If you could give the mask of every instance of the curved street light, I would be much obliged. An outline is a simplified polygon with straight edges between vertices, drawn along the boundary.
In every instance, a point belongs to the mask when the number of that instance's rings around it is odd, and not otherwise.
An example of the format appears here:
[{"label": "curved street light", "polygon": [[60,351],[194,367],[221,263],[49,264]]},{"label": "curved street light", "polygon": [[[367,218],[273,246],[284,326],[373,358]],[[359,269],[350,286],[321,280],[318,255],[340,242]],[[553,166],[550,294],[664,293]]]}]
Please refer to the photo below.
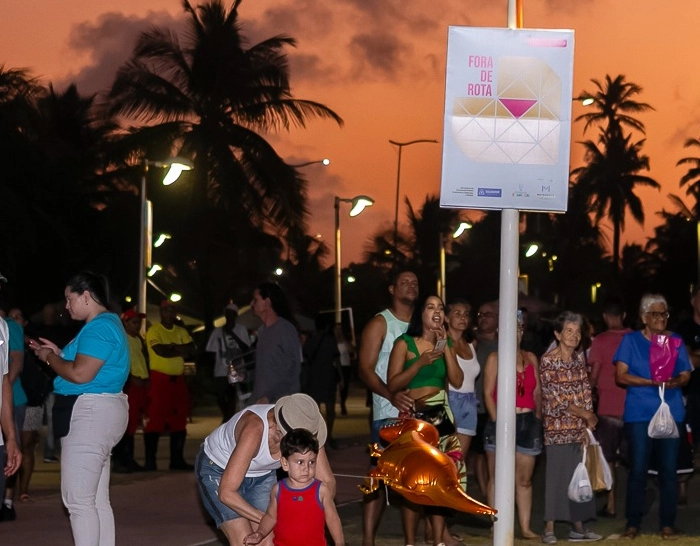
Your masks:
[{"label": "curved street light", "polygon": [[292,164],[289,166],[296,168],[303,167],[315,164],[321,164],[325,166],[331,165],[330,164],[330,159],[326,158],[323,158],[323,159],[305,162],[300,164]]},{"label": "curved street light", "polygon": [[342,282],[341,281],[341,246],[340,223],[339,207],[341,203],[351,203],[351,209],[348,215],[352,217],[359,215],[365,208],[374,204],[374,199],[364,195],[359,195],[352,198],[341,198],[337,196],[334,197],[335,220],[335,266],[334,270],[335,290],[335,323],[340,325],[341,321]]},{"label": "curved street light", "polygon": [[[440,296],[444,304],[446,304],[446,254],[445,241],[446,237],[441,233],[439,236],[439,241],[440,245],[439,249],[440,255],[439,254],[440,268],[440,278],[438,279],[437,292]],[[451,239],[457,239],[467,230],[471,229],[474,225],[470,222],[466,221],[461,221],[451,235]]]},{"label": "curved street light", "polygon": [[[163,180],[163,185],[169,185],[176,181],[183,171],[192,170],[193,164],[188,160],[183,158],[175,157],[164,161],[151,161],[145,158],[141,160],[140,219],[140,240],[138,286],[138,312],[146,314],[147,304],[147,273],[151,268],[152,226],[152,204],[147,197],[147,188],[146,184],[147,176],[150,167],[169,168]],[[142,329],[145,329],[145,321],[142,321]]]},{"label": "curved street light", "polygon": [[395,208],[394,231],[394,236],[393,240],[394,248],[394,262],[396,262],[397,256],[396,250],[398,246],[397,244],[398,230],[399,199],[400,191],[400,179],[401,167],[402,147],[420,143],[440,143],[434,139],[418,139],[405,142],[398,142],[393,140],[389,140],[389,143],[398,147],[398,159],[397,172],[396,189]]}]

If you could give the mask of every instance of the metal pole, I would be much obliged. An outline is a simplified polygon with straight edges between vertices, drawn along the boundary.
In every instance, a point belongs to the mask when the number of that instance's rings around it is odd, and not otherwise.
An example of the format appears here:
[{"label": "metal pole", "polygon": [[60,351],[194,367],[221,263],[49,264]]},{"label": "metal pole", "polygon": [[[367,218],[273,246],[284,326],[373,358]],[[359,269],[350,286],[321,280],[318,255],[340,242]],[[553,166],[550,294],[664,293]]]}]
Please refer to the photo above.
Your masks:
[{"label": "metal pole", "polygon": [[441,233],[439,234],[440,248],[440,278],[438,282],[438,293],[446,306],[446,264],[445,235]]},{"label": "metal pole", "polygon": [[398,158],[396,188],[395,210],[394,229],[394,235],[393,239],[394,247],[394,257],[393,262],[395,267],[398,257],[397,245],[398,231],[399,201],[400,191],[400,179],[401,165],[402,149],[404,146],[408,146],[419,143],[438,143],[438,141],[433,139],[420,139],[407,142],[400,142],[389,140],[390,144],[397,146],[399,151]]},{"label": "metal pole", "polygon": [[341,324],[341,315],[342,295],[341,290],[342,286],[341,279],[341,244],[339,208],[340,200],[336,195],[334,202],[335,216],[335,301],[335,324]]},{"label": "metal pole", "polygon": [[[519,210],[506,209],[502,211],[501,226],[501,258],[499,288],[499,325],[497,399],[496,455],[495,460],[495,508],[499,511],[494,526],[494,537],[493,544],[497,546],[512,546],[514,542],[514,497],[515,475],[515,403],[517,344],[517,302],[519,223]],[[522,28],[522,7],[521,0],[508,0],[508,28]]]},{"label": "metal pole", "polygon": [[394,249],[394,264],[396,264],[398,252],[398,246],[397,242],[398,230],[399,201],[400,189],[400,177],[401,165],[402,149],[405,144],[392,142],[398,146],[398,159],[397,172],[396,189],[395,208],[394,231],[393,239]]},{"label": "metal pole", "polygon": [[[151,229],[151,213],[150,204],[147,198],[146,187],[147,173],[149,168],[147,160],[143,159],[142,164],[141,189],[140,192],[140,229],[139,234],[140,240],[138,270],[138,300],[137,304],[139,313],[146,313],[146,298],[147,288],[146,269],[148,246],[150,243],[150,237],[147,232]],[[145,321],[142,321],[142,329],[145,329]]]}]

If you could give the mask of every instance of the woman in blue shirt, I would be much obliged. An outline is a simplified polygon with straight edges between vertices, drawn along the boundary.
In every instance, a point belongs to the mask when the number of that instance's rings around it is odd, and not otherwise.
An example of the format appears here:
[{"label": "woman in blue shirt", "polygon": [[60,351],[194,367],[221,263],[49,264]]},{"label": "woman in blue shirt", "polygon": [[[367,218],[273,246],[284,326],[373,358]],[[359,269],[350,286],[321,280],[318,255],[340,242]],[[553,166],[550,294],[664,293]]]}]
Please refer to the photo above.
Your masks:
[{"label": "woman in blue shirt", "polygon": [[[616,383],[627,390],[623,417],[626,436],[628,441],[630,466],[627,485],[625,537],[631,539],[637,537],[643,516],[647,475],[652,448],[658,451],[658,473],[660,494],[659,503],[659,514],[661,537],[665,539],[674,538],[677,502],[676,470],[679,438],[651,439],[648,434],[648,425],[661,404],[659,389],[661,383],[653,379],[650,364],[650,353],[652,337],[656,334],[679,338],[666,329],[669,314],[666,300],[662,295],[648,294],[643,296],[640,305],[640,317],[644,325],[642,330],[625,334],[613,358],[616,368]],[[681,388],[686,385],[690,377],[691,366],[685,345],[680,342],[671,378],[665,382],[665,400],[669,406],[674,420],[680,429],[683,425],[685,410],[683,403]]]},{"label": "woman in blue shirt", "polygon": [[76,546],[91,545],[111,546],[115,544],[114,518],[109,499],[110,457],[111,450],[123,435],[127,424],[128,404],[122,389],[129,372],[129,351],[125,332],[118,316],[108,311],[109,290],[106,278],[85,271],[69,279],[65,290],[66,306],[73,320],[86,321],[79,334],[62,349],[49,340],[42,338],[30,341],[30,347],[41,361],[45,362],[57,375],[53,385],[56,398],[54,409],[54,427],[57,437],[61,436],[61,488],[63,501],[69,512],[74,539]]}]

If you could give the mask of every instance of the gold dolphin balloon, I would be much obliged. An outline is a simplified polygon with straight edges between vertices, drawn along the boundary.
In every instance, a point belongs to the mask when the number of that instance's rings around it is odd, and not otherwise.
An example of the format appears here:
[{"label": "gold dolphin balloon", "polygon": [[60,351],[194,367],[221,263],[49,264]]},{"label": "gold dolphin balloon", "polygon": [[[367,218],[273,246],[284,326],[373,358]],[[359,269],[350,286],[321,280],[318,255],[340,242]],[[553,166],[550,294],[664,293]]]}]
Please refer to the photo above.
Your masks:
[{"label": "gold dolphin balloon", "polygon": [[376,444],[370,446],[371,455],[378,458],[377,466],[370,472],[370,477],[360,488],[366,495],[378,489],[380,479],[412,503],[452,508],[459,511],[476,514],[495,515],[496,510],[469,497],[460,485],[457,469],[453,460],[437,448],[439,437],[437,430],[433,425],[416,419],[401,419],[380,430],[380,436],[391,443],[383,450]]}]

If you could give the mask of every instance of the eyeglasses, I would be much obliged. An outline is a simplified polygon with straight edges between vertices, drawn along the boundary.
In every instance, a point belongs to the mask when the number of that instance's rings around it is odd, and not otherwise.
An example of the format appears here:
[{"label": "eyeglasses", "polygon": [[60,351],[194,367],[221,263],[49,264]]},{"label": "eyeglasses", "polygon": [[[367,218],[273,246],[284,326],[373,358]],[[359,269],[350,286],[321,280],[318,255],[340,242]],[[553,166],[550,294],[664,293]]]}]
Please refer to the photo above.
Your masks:
[{"label": "eyeglasses", "polygon": [[478,312],[477,314],[477,318],[489,318],[495,316],[495,313],[491,312]]},{"label": "eyeglasses", "polygon": [[664,320],[668,319],[670,315],[667,311],[663,312],[654,311],[650,311],[646,313],[646,315],[650,315],[653,319],[664,319]]}]

